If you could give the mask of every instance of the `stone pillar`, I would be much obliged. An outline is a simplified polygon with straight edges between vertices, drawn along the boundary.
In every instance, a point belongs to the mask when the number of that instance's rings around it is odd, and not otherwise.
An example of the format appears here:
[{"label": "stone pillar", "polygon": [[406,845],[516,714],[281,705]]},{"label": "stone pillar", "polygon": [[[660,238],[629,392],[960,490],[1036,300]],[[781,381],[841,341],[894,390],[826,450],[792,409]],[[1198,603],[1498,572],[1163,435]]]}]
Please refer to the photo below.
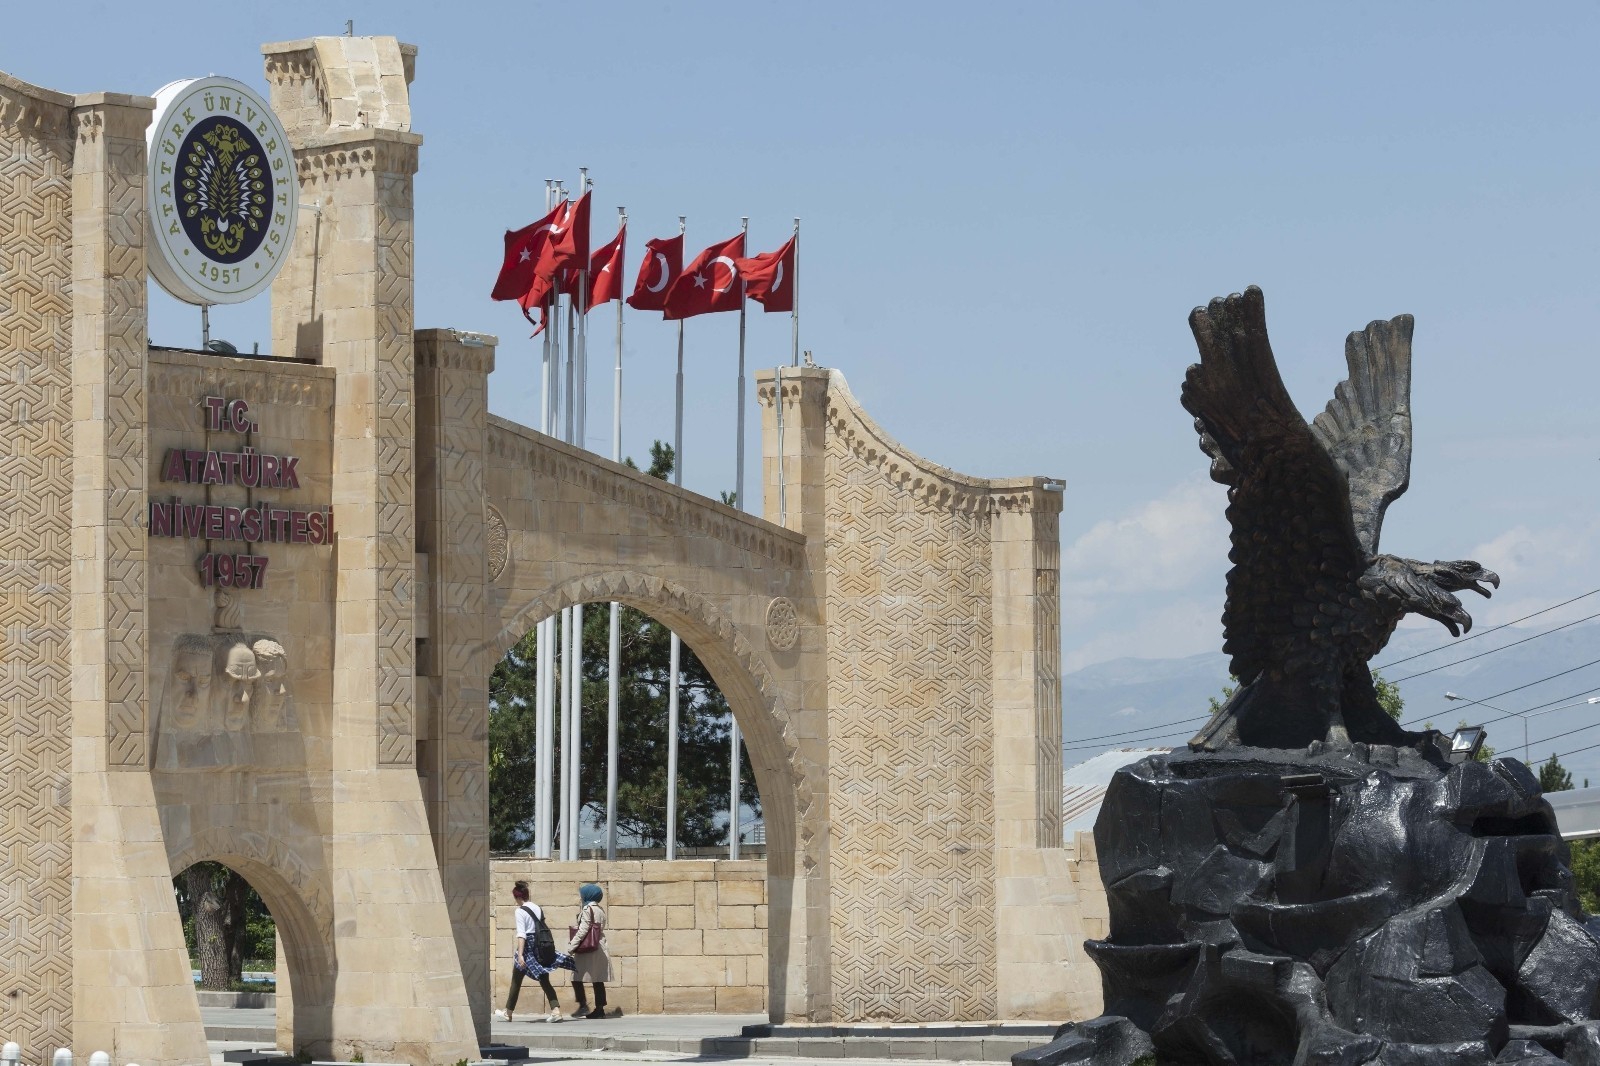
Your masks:
[{"label": "stone pillar", "polygon": [[428,796],[434,844],[478,1040],[488,1044],[491,1011],[489,942],[491,898],[489,876],[487,737],[488,681],[493,665],[486,652],[490,544],[485,506],[485,453],[487,445],[487,379],[494,366],[496,338],[432,329],[416,333],[417,497],[417,549],[427,560],[427,639],[419,642],[419,697],[418,770]]},{"label": "stone pillar", "polygon": [[[810,660],[801,664],[800,712],[794,718],[802,761],[818,768],[818,777],[827,779],[830,754],[827,633],[823,622],[826,603],[827,458],[826,443],[829,371],[814,368],[783,368],[780,398],[776,371],[764,369],[756,371],[757,398],[763,413],[763,518],[805,535],[809,596],[795,598],[799,632],[792,651],[777,653]],[[769,912],[769,1013],[773,1021],[798,1020],[825,1021],[834,1018],[830,913],[829,794],[818,794],[796,828],[797,843],[794,855],[779,855],[769,826],[768,890]]]},{"label": "stone pillar", "polygon": [[1100,1012],[1099,973],[1081,947],[1086,937],[1082,899],[1062,834],[1059,541],[1060,492],[1043,489],[1043,479],[1032,479],[999,496],[992,526],[991,554],[994,622],[993,709],[997,900],[997,1008],[1000,1018],[1091,1018]]},{"label": "stone pillar", "polygon": [[21,1044],[24,1061],[46,1062],[55,1047],[70,1045],[72,1017],[71,723],[72,419],[71,397],[72,96],[41,89],[0,74],[0,485],[0,654],[0,732],[7,744],[0,762],[6,795],[5,846],[0,848],[0,911],[9,925],[0,970],[6,993],[0,996],[0,1034]]},{"label": "stone pillar", "polygon": [[[332,1017],[332,1054],[433,1064],[477,1057],[475,1033],[417,773],[415,754],[415,577],[413,278],[413,181],[421,138],[410,132],[406,85],[411,71],[400,45],[391,38],[322,38],[264,48],[272,99],[294,146],[303,198],[320,209],[321,243],[297,239],[288,268],[274,284],[275,345],[285,346],[317,333],[322,363],[337,369],[332,491],[338,540],[334,677],[333,777],[329,848],[337,959]],[[316,305],[305,303],[296,282],[317,276]]]},{"label": "stone pillar", "polygon": [[73,460],[72,697],[73,703],[74,1045],[109,1051],[117,1061],[153,1064],[206,1061],[208,1055],[177,910],[149,769],[146,550],[146,364],[147,359],[145,137],[154,101],[111,94],[79,95],[73,114],[77,135],[73,167]]}]

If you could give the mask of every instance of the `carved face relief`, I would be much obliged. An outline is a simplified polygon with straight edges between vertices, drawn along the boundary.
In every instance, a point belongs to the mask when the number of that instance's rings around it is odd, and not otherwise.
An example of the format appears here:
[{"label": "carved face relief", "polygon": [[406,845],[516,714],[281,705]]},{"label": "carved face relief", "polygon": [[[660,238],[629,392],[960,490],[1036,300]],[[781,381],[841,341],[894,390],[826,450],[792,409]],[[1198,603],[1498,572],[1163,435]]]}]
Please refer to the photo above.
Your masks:
[{"label": "carved face relief", "polygon": [[288,681],[288,666],[285,650],[278,642],[267,639],[259,639],[251,647],[260,675],[255,684],[252,727],[259,732],[274,732],[299,729]]},{"label": "carved face relief", "polygon": [[243,730],[249,723],[252,688],[261,674],[251,647],[240,640],[219,648],[223,671],[227,679],[224,689],[225,701],[223,705],[222,724],[225,729],[232,732]]},{"label": "carved face relief", "polygon": [[200,726],[209,707],[213,673],[213,658],[210,643],[203,638],[181,637],[174,650],[171,671],[166,683],[164,706],[160,716],[160,727],[165,730],[191,730]]}]

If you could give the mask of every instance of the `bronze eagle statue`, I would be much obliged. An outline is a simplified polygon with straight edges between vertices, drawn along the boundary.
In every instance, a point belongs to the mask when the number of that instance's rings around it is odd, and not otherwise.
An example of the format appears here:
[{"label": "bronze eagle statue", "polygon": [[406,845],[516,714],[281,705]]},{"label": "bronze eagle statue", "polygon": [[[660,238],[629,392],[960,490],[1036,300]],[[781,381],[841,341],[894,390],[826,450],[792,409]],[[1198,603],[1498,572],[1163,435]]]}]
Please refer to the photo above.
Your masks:
[{"label": "bronze eagle statue", "polygon": [[1378,553],[1384,511],[1408,488],[1412,433],[1409,406],[1413,320],[1409,314],[1371,324],[1346,338],[1347,378],[1324,410],[1308,425],[1286,392],[1268,339],[1262,291],[1255,286],[1194,310],[1188,319],[1202,359],[1187,370],[1181,404],[1194,416],[1202,450],[1212,459],[1210,476],[1227,487],[1231,543],[1223,642],[1239,686],[1191,741],[1191,750],[1216,750],[1232,745],[1296,749],[1320,740],[1332,746],[1417,743],[1423,735],[1407,732],[1380,708],[1368,664],[1408,612],[1439,621],[1457,636],[1472,625],[1455,592],[1469,589],[1487,597],[1500,578],[1472,560],[1425,562]]}]

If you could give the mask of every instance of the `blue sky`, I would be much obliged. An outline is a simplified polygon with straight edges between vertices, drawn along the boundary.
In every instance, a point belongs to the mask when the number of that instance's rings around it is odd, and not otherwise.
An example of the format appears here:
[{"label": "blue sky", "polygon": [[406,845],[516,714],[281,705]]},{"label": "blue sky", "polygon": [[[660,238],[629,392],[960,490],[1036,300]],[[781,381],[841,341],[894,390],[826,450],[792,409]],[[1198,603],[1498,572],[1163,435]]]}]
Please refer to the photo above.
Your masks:
[{"label": "blue sky", "polygon": [[[1252,283],[1263,286],[1280,366],[1304,413],[1319,411],[1343,373],[1342,337],[1373,318],[1416,315],[1413,488],[1389,513],[1383,547],[1426,559],[1474,556],[1507,579],[1495,602],[1474,605],[1488,625],[1600,586],[1595,489],[1600,467],[1597,246],[1600,229],[1600,8],[1592,4],[1181,4],[725,3],[445,5],[276,3],[260,5],[28,5],[9,13],[0,69],[55,90],[150,92],[171,79],[219,72],[262,86],[259,43],[330,33],[392,34],[419,46],[413,125],[425,138],[417,184],[417,325],[482,330],[502,336],[490,403],[498,414],[534,422],[536,353],[514,308],[488,302],[502,232],[541,213],[545,177],[595,177],[597,244],[621,203],[632,215],[630,259],[687,214],[690,251],[733,234],[749,214],[752,250],[777,247],[802,215],[802,345],[844,372],[860,399],[893,435],[933,460],[979,476],[1048,475],[1065,479],[1063,637],[1068,669],[1117,656],[1169,657],[1217,648],[1226,546],[1222,488],[1211,484],[1176,394],[1194,350],[1185,319],[1191,306]],[[710,494],[732,486],[735,315],[690,320],[686,485]],[[638,457],[671,432],[672,327],[643,314],[628,317],[624,451]],[[609,447],[609,315],[597,312],[590,446]],[[751,315],[750,366],[788,360],[788,317]],[[266,301],[214,313],[214,333],[242,344],[266,339]],[[195,343],[198,316],[156,294],[151,327],[157,343]]]}]

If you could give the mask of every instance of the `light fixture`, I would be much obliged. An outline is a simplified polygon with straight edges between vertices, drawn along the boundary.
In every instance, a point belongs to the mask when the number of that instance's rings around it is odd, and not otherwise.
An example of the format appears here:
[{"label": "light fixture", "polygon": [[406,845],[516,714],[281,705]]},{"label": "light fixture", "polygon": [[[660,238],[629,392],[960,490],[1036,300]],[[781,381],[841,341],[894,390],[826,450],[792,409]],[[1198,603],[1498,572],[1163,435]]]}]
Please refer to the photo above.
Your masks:
[{"label": "light fixture", "polygon": [[1475,726],[1463,726],[1457,729],[1451,734],[1449,755],[1452,762],[1465,762],[1474,758],[1482,746],[1486,737],[1486,730],[1480,725]]},{"label": "light fixture", "polygon": [[1064,492],[1066,486],[1064,482],[1060,481],[1047,480],[1042,482],[1041,487],[1044,491],[1060,492]]}]

